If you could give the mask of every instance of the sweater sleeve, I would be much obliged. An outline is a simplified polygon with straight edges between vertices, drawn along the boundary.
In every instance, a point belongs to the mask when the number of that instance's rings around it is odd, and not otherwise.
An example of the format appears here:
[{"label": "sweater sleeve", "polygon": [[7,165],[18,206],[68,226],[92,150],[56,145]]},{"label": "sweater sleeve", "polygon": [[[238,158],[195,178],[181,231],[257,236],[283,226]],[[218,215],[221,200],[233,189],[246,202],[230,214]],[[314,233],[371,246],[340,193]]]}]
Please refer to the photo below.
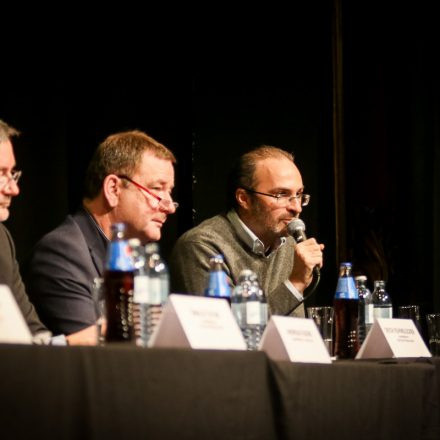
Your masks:
[{"label": "sweater sleeve", "polygon": [[293,309],[299,302],[299,301],[289,289],[284,282],[283,282],[268,293],[268,301],[270,313],[272,315],[280,315],[287,316],[304,317],[304,305],[298,306],[293,312],[289,314],[289,311]]},{"label": "sweater sleeve", "polygon": [[[171,290],[175,293],[186,293],[196,295],[203,295],[209,279],[209,262],[210,258],[218,254],[219,250],[206,244],[196,241],[186,240],[182,238],[177,241],[169,261],[171,280]],[[223,267],[229,278],[229,272],[228,267]]]}]

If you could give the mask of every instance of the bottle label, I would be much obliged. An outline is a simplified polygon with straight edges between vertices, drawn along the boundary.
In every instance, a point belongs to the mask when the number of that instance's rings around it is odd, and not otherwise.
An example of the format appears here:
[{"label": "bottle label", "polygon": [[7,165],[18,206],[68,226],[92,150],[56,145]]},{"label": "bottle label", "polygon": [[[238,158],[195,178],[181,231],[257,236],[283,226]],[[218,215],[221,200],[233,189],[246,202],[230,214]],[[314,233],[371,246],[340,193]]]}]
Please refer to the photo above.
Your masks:
[{"label": "bottle label", "polygon": [[246,302],[246,323],[249,325],[257,325],[261,324],[261,315],[260,304],[262,304],[258,301],[250,301]]},{"label": "bottle label", "polygon": [[392,318],[392,307],[374,307],[374,318]]},{"label": "bottle label", "polygon": [[205,292],[205,296],[219,297],[223,297],[230,298],[230,289],[227,278],[226,273],[222,271],[211,271],[209,277],[209,283],[208,287]]},{"label": "bottle label", "polygon": [[153,305],[160,305],[162,302],[162,297],[161,280],[158,278],[149,278],[148,287],[148,304]]},{"label": "bottle label", "polygon": [[374,320],[374,308],[373,304],[368,304],[366,305],[365,306],[365,324],[373,324]]},{"label": "bottle label", "polygon": [[148,302],[148,277],[146,276],[141,276],[139,275],[134,277],[134,286],[133,301],[136,303],[143,304],[147,304]]},{"label": "bottle label", "polygon": [[162,305],[162,299],[168,296],[161,290],[167,290],[162,288],[162,281],[158,278],[151,278],[147,276],[143,275],[141,276],[136,276],[134,279],[134,295],[133,300],[135,303],[153,305]]},{"label": "bottle label", "polygon": [[338,280],[335,296],[336,299],[358,299],[358,294],[357,290],[355,286],[354,279],[351,277],[340,277]]},{"label": "bottle label", "polygon": [[127,241],[123,240],[121,241],[110,242],[109,249],[109,258],[107,264],[107,269],[113,271],[134,271],[134,265],[133,260],[131,254],[131,249]]}]

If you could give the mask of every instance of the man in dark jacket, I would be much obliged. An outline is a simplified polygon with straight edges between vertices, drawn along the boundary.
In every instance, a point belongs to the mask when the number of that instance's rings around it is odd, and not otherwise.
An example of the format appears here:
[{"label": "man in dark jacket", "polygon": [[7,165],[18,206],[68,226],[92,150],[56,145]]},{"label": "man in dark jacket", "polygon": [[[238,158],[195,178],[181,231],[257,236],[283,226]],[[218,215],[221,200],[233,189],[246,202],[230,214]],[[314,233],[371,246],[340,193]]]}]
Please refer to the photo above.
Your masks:
[{"label": "man in dark jacket", "polygon": [[43,322],[52,332],[68,334],[79,331],[95,322],[98,316],[93,295],[93,280],[103,276],[107,245],[111,237],[111,225],[120,222],[127,224],[127,237],[136,237],[143,243],[160,240],[162,227],[168,216],[176,211],[177,203],[173,202],[171,195],[174,184],[174,155],[170,150],[143,132],[137,131],[128,131],[110,135],[100,144],[91,161],[86,176],[85,194],[82,205],[76,213],[68,216],[62,224],[46,235],[37,243],[30,261],[26,282],[30,298]]},{"label": "man in dark jacket", "polygon": [[[9,287],[30,330],[34,337],[41,342],[51,342],[51,335],[40,320],[33,306],[29,300],[19,270],[19,266],[15,254],[15,247],[11,236],[6,227],[2,223],[9,218],[9,208],[13,197],[17,196],[19,192],[18,182],[21,175],[21,171],[16,170],[16,163],[11,138],[19,134],[17,130],[0,120],[0,284],[4,284]],[[92,344],[96,343],[96,327],[92,325],[86,329],[71,335],[66,338],[69,343],[74,344]],[[53,337],[52,342],[58,337]],[[60,339],[65,341],[64,337]]]}]

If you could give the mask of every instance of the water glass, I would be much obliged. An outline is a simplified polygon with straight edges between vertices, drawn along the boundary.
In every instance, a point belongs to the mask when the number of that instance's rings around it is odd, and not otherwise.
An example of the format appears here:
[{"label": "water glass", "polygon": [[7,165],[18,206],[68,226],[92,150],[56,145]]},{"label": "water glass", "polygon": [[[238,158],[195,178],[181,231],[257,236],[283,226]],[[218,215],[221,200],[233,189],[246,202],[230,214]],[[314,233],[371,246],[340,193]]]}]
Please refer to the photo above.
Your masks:
[{"label": "water glass", "polygon": [[428,328],[429,346],[432,356],[440,356],[440,314],[436,313],[437,314],[427,314],[426,319]]},{"label": "water glass", "polygon": [[105,340],[106,318],[106,311],[104,294],[103,287],[104,278],[98,277],[93,279],[92,294],[96,309],[98,318],[96,324],[97,324],[98,342],[97,340],[98,345],[103,345]]},{"label": "water glass", "polygon": [[327,306],[321,306],[317,307],[307,307],[307,318],[313,319],[323,339],[330,356],[332,356],[333,330],[334,311],[333,307]]},{"label": "water glass", "polygon": [[422,337],[422,327],[420,317],[420,310],[418,305],[406,305],[404,306],[399,306],[398,311],[398,318],[405,319],[412,319],[419,332]]}]

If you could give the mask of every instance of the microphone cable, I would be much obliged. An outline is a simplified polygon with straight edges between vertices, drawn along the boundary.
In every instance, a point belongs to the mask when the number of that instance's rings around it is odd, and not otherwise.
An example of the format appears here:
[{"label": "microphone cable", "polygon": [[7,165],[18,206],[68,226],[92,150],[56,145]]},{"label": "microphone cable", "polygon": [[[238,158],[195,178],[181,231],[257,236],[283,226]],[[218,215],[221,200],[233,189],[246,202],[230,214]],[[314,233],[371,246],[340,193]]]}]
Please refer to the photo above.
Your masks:
[{"label": "microphone cable", "polygon": [[302,304],[314,294],[319,283],[320,279],[320,271],[315,271],[314,269],[313,274],[313,279],[311,284],[306,288],[304,292],[303,299],[300,301],[292,308],[285,315],[285,316],[289,316],[290,315]]}]

